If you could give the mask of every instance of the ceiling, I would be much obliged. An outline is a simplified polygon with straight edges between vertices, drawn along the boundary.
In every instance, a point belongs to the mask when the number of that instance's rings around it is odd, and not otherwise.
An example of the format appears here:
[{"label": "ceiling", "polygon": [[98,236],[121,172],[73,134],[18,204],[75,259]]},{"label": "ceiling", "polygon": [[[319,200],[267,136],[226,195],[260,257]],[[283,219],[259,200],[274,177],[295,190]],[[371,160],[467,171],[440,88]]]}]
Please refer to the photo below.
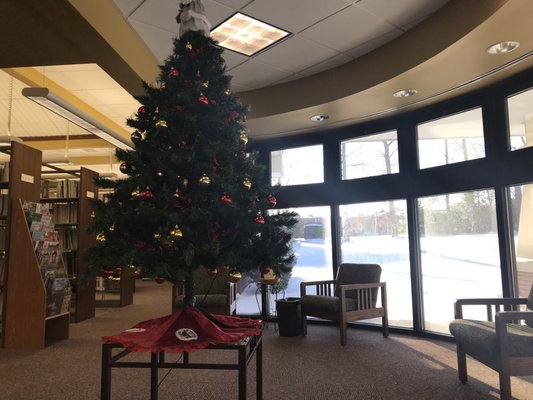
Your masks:
[{"label": "ceiling", "polygon": [[[492,83],[533,66],[533,8],[529,1],[517,0],[327,0],[202,0],[213,28],[238,11],[291,32],[287,39],[250,58],[227,50],[224,55],[232,81],[232,89],[250,109],[247,122],[250,137],[257,139],[307,133],[382,117],[424,106]],[[159,66],[172,51],[172,40],[178,33],[176,18],[179,0],[56,0],[52,2],[32,0],[5,3],[0,18],[0,69],[0,136],[12,135],[41,150],[46,161],[67,160],[76,165],[84,165],[100,172],[118,172],[112,146],[23,97],[20,90],[28,86],[46,86],[127,140],[132,130],[124,123],[139,107],[132,95],[142,94],[140,81],[154,82]],[[515,40],[521,43],[518,49],[506,55],[488,55],[487,46],[504,40]],[[410,98],[395,98],[391,94],[406,87],[415,89],[419,92]],[[309,120],[314,114],[329,114],[329,119],[319,123]]]}]

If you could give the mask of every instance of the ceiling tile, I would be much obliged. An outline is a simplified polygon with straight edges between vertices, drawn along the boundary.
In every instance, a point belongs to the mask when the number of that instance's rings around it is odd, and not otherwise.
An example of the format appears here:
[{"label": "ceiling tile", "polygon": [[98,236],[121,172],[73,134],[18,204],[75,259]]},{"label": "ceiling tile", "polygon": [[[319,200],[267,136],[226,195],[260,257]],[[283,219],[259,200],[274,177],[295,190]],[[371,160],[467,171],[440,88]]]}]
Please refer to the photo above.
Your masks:
[{"label": "ceiling tile", "polygon": [[255,57],[257,61],[265,63],[287,71],[298,72],[306,68],[310,65],[315,65],[339,54],[335,51],[299,36],[293,36],[272,47],[267,51],[260,54]]},{"label": "ceiling tile", "polygon": [[230,69],[235,67],[247,61],[249,58],[243,55],[226,49],[223,53],[222,56],[224,59],[226,63],[227,69]]},{"label": "ceiling tile", "polygon": [[343,0],[330,0],[326,1],[322,0],[291,1],[283,0],[255,0],[249,5],[243,8],[242,12],[260,20],[274,25],[279,28],[290,31],[292,33],[297,33],[311,25],[348,6]]},{"label": "ceiling tile", "polygon": [[141,38],[147,45],[158,61],[161,63],[173,52],[173,40],[176,35],[175,33],[159,29],[151,25],[136,21],[131,20],[130,23],[137,32]]},{"label": "ceiling tile", "polygon": [[393,1],[387,0],[362,0],[355,5],[365,10],[372,14],[397,26],[403,28],[412,24],[411,22],[424,18],[437,10],[450,0],[397,0]]},{"label": "ceiling tile", "polygon": [[380,36],[372,39],[364,43],[346,51],[346,53],[355,59],[391,41],[402,34],[404,32],[400,29],[396,29]]},{"label": "ceiling tile", "polygon": [[161,30],[165,30],[171,32],[178,33],[178,24],[176,19],[179,9],[177,0],[147,0],[130,16],[129,20],[139,22],[156,27]]},{"label": "ceiling tile", "polygon": [[126,17],[136,9],[144,0],[112,0],[115,4],[120,10],[122,14]]},{"label": "ceiling tile", "polygon": [[[381,19],[356,6],[350,6],[342,11],[317,24],[302,32],[300,35],[319,43],[342,52],[349,50],[370,40],[377,36],[381,36],[397,28],[396,27]],[[342,35],[338,34],[342,31]]]},{"label": "ceiling tile", "polygon": [[269,65],[264,64],[253,59],[236,67],[230,72],[234,73],[233,82],[238,85],[242,85],[246,87],[257,88],[271,84],[291,75],[290,72],[278,69]]},{"label": "ceiling tile", "polygon": [[344,54],[339,54],[323,62],[314,65],[299,72],[302,76],[310,76],[344,64],[352,60],[352,58]]},{"label": "ceiling tile", "polygon": [[236,10],[238,10],[245,6],[246,4],[250,3],[250,0],[215,0],[214,2],[223,4]]}]

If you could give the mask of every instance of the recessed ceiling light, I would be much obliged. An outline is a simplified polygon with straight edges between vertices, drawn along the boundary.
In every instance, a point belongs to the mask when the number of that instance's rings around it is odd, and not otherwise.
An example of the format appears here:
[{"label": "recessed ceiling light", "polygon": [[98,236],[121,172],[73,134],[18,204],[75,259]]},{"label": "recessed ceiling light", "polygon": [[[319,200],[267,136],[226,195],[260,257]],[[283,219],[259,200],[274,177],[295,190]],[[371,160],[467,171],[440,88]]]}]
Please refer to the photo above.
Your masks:
[{"label": "recessed ceiling light", "polygon": [[403,89],[394,93],[393,96],[396,97],[400,98],[409,97],[417,94],[418,92],[417,90],[413,89]]},{"label": "recessed ceiling light", "polygon": [[490,54],[503,54],[508,53],[518,48],[519,46],[519,42],[513,41],[502,41],[502,42],[494,44],[488,47],[486,51]]},{"label": "recessed ceiling light", "polygon": [[290,33],[250,17],[241,13],[237,13],[211,31],[211,37],[218,42],[220,46],[248,56],[251,56],[267,47],[272,45],[290,34]]},{"label": "recessed ceiling light", "polygon": [[330,117],[329,116],[324,114],[317,114],[319,115],[315,115],[310,118],[313,121],[318,122],[326,120]]}]

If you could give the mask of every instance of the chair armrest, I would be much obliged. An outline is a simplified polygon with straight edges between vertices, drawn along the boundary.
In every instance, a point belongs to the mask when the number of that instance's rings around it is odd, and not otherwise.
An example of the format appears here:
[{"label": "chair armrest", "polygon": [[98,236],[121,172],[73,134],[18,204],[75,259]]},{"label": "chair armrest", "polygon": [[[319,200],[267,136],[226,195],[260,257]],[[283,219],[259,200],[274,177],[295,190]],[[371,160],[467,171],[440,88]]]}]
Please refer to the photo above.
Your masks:
[{"label": "chair armrest", "polygon": [[385,307],[386,303],[386,282],[374,282],[376,283],[356,284],[351,284],[339,285],[339,295],[341,302],[341,309],[344,310],[346,309],[346,293],[350,291],[356,291],[357,305],[357,310],[364,310],[369,309],[376,308],[372,300],[372,289],[381,288],[381,294],[382,306]]},{"label": "chair armrest", "polygon": [[509,322],[515,322],[520,320],[531,321],[533,322],[533,311],[504,311],[496,313],[495,320],[497,350],[500,358],[500,363],[505,364],[505,368],[509,369],[509,338],[507,330],[507,326]]},{"label": "chair armrest", "polygon": [[323,280],[321,281],[308,281],[300,283],[300,293],[301,297],[305,296],[307,287],[311,286],[315,286],[317,295],[324,295],[329,296],[333,295],[331,288],[331,285],[335,284],[336,280]]},{"label": "chair armrest", "polygon": [[471,298],[467,299],[457,299],[455,303],[455,319],[463,319],[463,306],[470,305],[485,305],[487,308],[487,321],[493,321],[493,315],[492,306],[494,306],[496,312],[501,311],[501,306],[515,306],[525,304],[527,304],[527,298]]}]

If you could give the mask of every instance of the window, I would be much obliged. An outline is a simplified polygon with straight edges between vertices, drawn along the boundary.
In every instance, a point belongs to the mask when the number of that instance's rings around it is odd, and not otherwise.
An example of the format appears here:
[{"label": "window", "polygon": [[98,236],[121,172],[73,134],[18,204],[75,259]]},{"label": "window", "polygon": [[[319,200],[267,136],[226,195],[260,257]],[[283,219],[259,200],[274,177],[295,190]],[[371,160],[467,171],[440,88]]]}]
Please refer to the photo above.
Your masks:
[{"label": "window", "polygon": [[[289,280],[273,286],[268,286],[269,292],[268,314],[275,315],[275,298],[300,297],[300,282],[306,280],[324,280],[333,278],[332,248],[331,239],[331,224],[330,207],[308,207],[304,208],[293,208],[286,210],[298,213],[299,222],[293,227],[292,236],[292,248],[296,256],[296,261]],[[261,296],[261,290],[258,277],[247,276],[246,279],[249,284],[237,299],[238,314],[256,314],[260,312]]]},{"label": "window", "polygon": [[396,173],[399,173],[398,160],[398,150],[397,133],[396,130],[352,139],[341,142],[341,175],[343,180]]},{"label": "window", "polygon": [[418,125],[417,131],[418,135],[418,148],[419,166],[421,169],[450,164],[485,157],[482,116],[482,112],[481,107],[471,110],[436,120]]},{"label": "window", "polygon": [[517,271],[516,273],[519,297],[527,297],[533,284],[533,248],[531,244],[533,240],[533,183],[524,185],[511,187],[509,191],[510,198],[511,220],[514,235],[514,259]]},{"label": "window", "polygon": [[382,266],[382,273],[381,280],[387,283],[388,308],[390,324],[403,327],[412,327],[412,305],[409,250],[406,215],[406,201],[392,201],[358,204],[352,204],[340,206],[341,230],[341,256],[342,262],[364,263],[376,263]]},{"label": "window", "polygon": [[322,145],[314,145],[271,152],[271,182],[273,186],[279,184],[283,186],[294,185],[318,183],[322,183],[324,179],[323,150]]},{"label": "window", "polygon": [[[418,203],[422,273],[424,317],[424,326],[426,330],[449,334],[448,323],[454,319],[454,301],[459,298],[502,297],[502,289],[498,240],[496,221],[495,198],[493,190],[481,190],[421,198]],[[465,316],[465,318],[486,316],[486,310],[471,310],[478,314]]]},{"label": "window", "polygon": [[521,148],[533,146],[533,89],[532,89],[510,97],[507,100],[508,124],[508,134],[509,150],[516,150]]}]

